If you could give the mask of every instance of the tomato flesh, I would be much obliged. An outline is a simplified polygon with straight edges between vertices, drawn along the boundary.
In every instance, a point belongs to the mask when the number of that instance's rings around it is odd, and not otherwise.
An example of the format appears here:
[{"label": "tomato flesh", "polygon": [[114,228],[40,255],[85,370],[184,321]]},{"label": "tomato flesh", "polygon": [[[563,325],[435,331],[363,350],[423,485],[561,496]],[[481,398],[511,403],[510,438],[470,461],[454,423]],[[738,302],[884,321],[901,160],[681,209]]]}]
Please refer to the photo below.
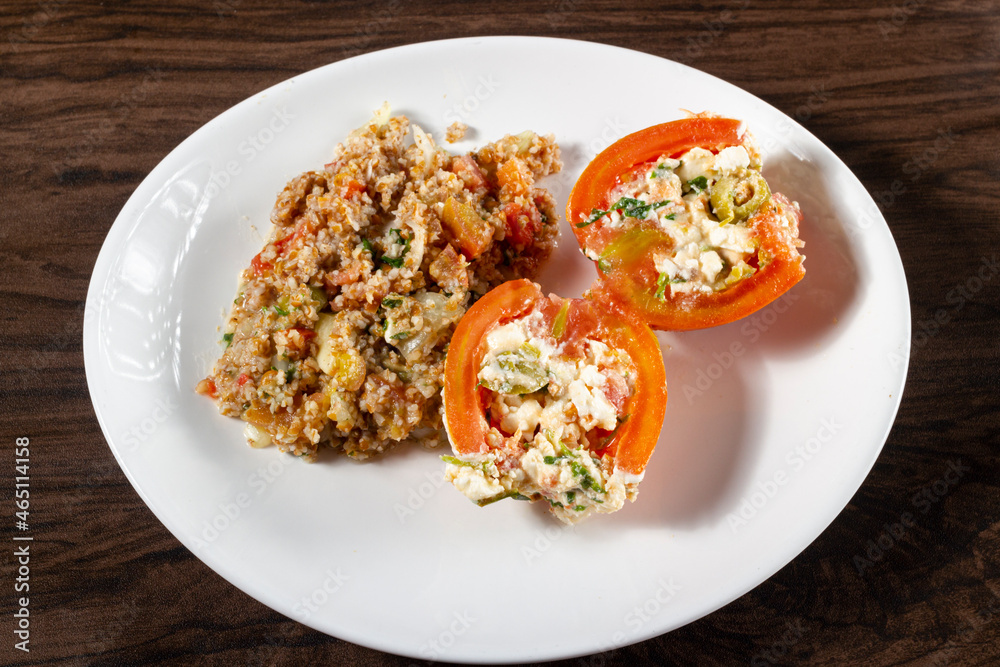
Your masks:
[{"label": "tomato flesh", "polygon": [[[615,228],[591,212],[606,210],[610,205],[611,193],[623,183],[629,183],[649,170],[654,161],[665,155],[675,158],[698,146],[716,152],[727,147],[741,145],[746,138],[740,121],[722,118],[696,117],[650,127],[628,136],[612,145],[592,161],[574,187],[567,208],[567,216],[581,249],[597,263],[599,278],[590,291],[593,298],[625,308],[657,330],[687,330],[704,328],[732,322],[760,309],[781,295],[804,276],[803,258],[796,250],[799,214],[796,206],[779,194],[748,221],[757,249],[746,261],[756,271],[727,287],[711,292],[672,293],[658,284],[659,275],[654,265],[656,256],[669,256],[676,246],[670,236],[644,221],[631,229]],[[781,221],[794,220],[791,231]]]},{"label": "tomato flesh", "polygon": [[642,473],[659,436],[667,397],[665,374],[659,346],[651,329],[617,312],[604,310],[589,299],[563,300],[557,297],[545,297],[537,285],[524,279],[504,283],[487,294],[469,309],[456,328],[446,361],[444,394],[445,424],[454,449],[460,455],[489,452],[486,436],[490,428],[487,409],[489,399],[486,390],[479,386],[478,373],[485,354],[485,336],[496,327],[536,309],[542,313],[541,326],[549,332],[567,300],[570,304],[560,342],[568,356],[578,355],[587,338],[598,340],[628,355],[637,372],[631,396],[623,378],[612,379],[609,399],[621,413],[629,416],[600,451],[613,454],[616,469],[635,475]]}]

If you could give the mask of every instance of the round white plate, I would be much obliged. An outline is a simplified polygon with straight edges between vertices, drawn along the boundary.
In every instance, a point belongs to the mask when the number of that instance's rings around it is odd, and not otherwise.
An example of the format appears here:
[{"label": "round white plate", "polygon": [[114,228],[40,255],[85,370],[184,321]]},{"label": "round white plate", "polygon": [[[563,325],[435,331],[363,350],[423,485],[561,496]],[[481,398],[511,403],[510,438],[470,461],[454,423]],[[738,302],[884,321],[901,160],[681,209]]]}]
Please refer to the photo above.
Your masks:
[{"label": "round white plate", "polygon": [[[840,512],[867,476],[894,420],[906,374],[910,341],[908,294],[901,263],[887,225],[862,185],[833,153],[792,120],[755,97],[704,73],[649,55],[581,41],[497,36],[424,43],[372,53],[314,70],[261,92],[209,122],[166,157],[135,191],[111,229],[96,264],[88,296],[84,341],[87,377],[96,413],[116,458],[141,497],[174,535],[220,575],[269,606],[318,630],[359,644],[417,658],[483,662],[543,660],[592,653],[646,639],[693,621],[754,588],[801,552]],[[784,297],[748,319],[707,331],[660,335],[670,393],[665,425],[637,502],[617,513],[565,529],[538,507],[511,500],[480,509],[442,481],[441,453],[406,447],[361,465],[329,453],[312,466],[273,450],[251,450],[241,438],[241,422],[219,416],[212,402],[192,391],[219,353],[219,328],[235,294],[237,275],[261,246],[275,197],[290,177],[325,164],[334,146],[385,101],[438,138],[455,119],[472,129],[455,152],[526,129],[557,136],[566,168],[545,183],[564,204],[570,187],[594,154],[624,134],[683,115],[681,109],[708,110],[746,120],[766,152],[765,173],[774,188],[802,204],[807,276]],[[559,249],[540,281],[547,291],[579,296],[594,277],[563,220]]]}]

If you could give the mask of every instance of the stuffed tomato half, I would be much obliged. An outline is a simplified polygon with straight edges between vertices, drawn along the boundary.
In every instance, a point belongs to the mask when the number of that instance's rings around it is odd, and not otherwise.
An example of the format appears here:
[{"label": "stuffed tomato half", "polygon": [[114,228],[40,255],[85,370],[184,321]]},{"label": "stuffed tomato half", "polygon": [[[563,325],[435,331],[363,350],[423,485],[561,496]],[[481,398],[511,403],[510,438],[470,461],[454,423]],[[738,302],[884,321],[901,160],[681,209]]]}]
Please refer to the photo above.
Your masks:
[{"label": "stuffed tomato half", "polygon": [[720,325],[745,317],[776,299],[805,275],[797,230],[801,217],[798,205],[770,189],[761,172],[761,154],[741,121],[704,114],[643,129],[622,139],[603,151],[589,164],[571,192],[566,214],[583,253],[596,263],[599,277],[591,291],[593,298],[617,302],[632,311],[656,330],[693,330]]},{"label": "stuffed tomato half", "polygon": [[594,513],[611,513],[621,508],[626,498],[634,500],[647,462],[659,437],[667,398],[664,367],[658,342],[649,327],[586,299],[566,299],[542,293],[539,286],[525,279],[505,283],[489,292],[468,310],[456,329],[446,358],[444,396],[445,423],[455,456],[446,456],[446,478],[469,498],[482,506],[504,498],[547,501],[553,514],[570,524]]}]

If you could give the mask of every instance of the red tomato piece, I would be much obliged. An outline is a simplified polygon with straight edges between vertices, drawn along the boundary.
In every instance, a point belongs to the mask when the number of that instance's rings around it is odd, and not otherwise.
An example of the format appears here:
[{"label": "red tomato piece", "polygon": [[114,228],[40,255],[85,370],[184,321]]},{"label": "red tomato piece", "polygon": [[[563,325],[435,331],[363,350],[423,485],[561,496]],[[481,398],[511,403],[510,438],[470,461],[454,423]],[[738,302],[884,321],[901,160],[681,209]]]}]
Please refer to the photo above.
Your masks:
[{"label": "red tomato piece", "polygon": [[646,219],[630,226],[606,224],[609,218],[596,215],[617,203],[610,201],[623,185],[649,170],[653,161],[665,155],[676,158],[697,146],[715,153],[727,147],[744,145],[747,137],[739,120],[700,116],[650,127],[623,138],[598,155],[584,171],[572,190],[567,207],[567,218],[583,252],[596,260],[599,276],[591,291],[592,298],[624,307],[658,330],[688,330],[717,326],[745,317],[775,300],[804,277],[803,257],[798,253],[798,223],[802,217],[796,205],[776,192],[745,222],[757,251],[745,260],[753,272],[711,292],[693,291],[675,293],[664,285],[655,265],[656,257],[670,255],[678,245],[669,234]]},{"label": "red tomato piece", "polygon": [[471,155],[462,155],[453,157],[451,165],[451,171],[460,177],[465,184],[465,188],[473,192],[484,191],[488,190],[488,182],[482,170]]},{"label": "red tomato piece", "polygon": [[507,234],[515,248],[522,249],[531,244],[542,226],[541,215],[536,206],[531,204],[526,207],[512,201],[503,208],[506,224]]},{"label": "red tomato piece", "polygon": [[526,280],[517,280],[502,284],[477,301],[467,312],[456,328],[446,360],[444,389],[445,425],[455,452],[462,455],[489,452],[486,436],[491,426],[487,412],[488,392],[479,385],[478,373],[486,352],[485,339],[492,329],[537,309],[542,313],[541,327],[550,331],[565,303],[570,303],[559,342],[568,346],[582,345],[585,338],[597,340],[628,355],[637,372],[631,396],[623,378],[609,379],[609,401],[628,417],[603,445],[599,454],[611,454],[616,469],[637,475],[642,473],[659,437],[667,399],[665,374],[659,344],[650,329],[627,314],[602,308],[589,299],[568,299],[543,295],[538,285]]}]

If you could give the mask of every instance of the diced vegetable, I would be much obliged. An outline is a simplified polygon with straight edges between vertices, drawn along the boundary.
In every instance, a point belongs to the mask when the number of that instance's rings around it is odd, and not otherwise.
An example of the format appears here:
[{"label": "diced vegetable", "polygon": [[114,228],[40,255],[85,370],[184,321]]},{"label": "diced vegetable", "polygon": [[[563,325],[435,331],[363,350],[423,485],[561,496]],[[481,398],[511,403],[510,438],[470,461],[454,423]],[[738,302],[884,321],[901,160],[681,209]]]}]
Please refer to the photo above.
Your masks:
[{"label": "diced vegetable", "polygon": [[458,201],[455,197],[449,196],[444,205],[442,212],[442,222],[445,228],[456,241],[463,254],[470,259],[475,259],[489,247],[493,236],[493,229],[489,222],[480,217],[472,206],[466,203]]},{"label": "diced vegetable", "polygon": [[745,170],[740,173],[729,174],[721,178],[712,188],[710,198],[713,209],[721,225],[745,220],[751,216],[770,199],[770,190],[765,180],[759,172],[751,170]]},{"label": "diced vegetable", "polygon": [[348,391],[355,391],[361,387],[366,376],[366,365],[363,359],[356,349],[344,347],[339,337],[333,335],[336,325],[336,316],[324,313],[320,315],[316,330],[319,341],[319,349],[316,357],[317,363],[323,372],[330,376],[339,388]]}]

